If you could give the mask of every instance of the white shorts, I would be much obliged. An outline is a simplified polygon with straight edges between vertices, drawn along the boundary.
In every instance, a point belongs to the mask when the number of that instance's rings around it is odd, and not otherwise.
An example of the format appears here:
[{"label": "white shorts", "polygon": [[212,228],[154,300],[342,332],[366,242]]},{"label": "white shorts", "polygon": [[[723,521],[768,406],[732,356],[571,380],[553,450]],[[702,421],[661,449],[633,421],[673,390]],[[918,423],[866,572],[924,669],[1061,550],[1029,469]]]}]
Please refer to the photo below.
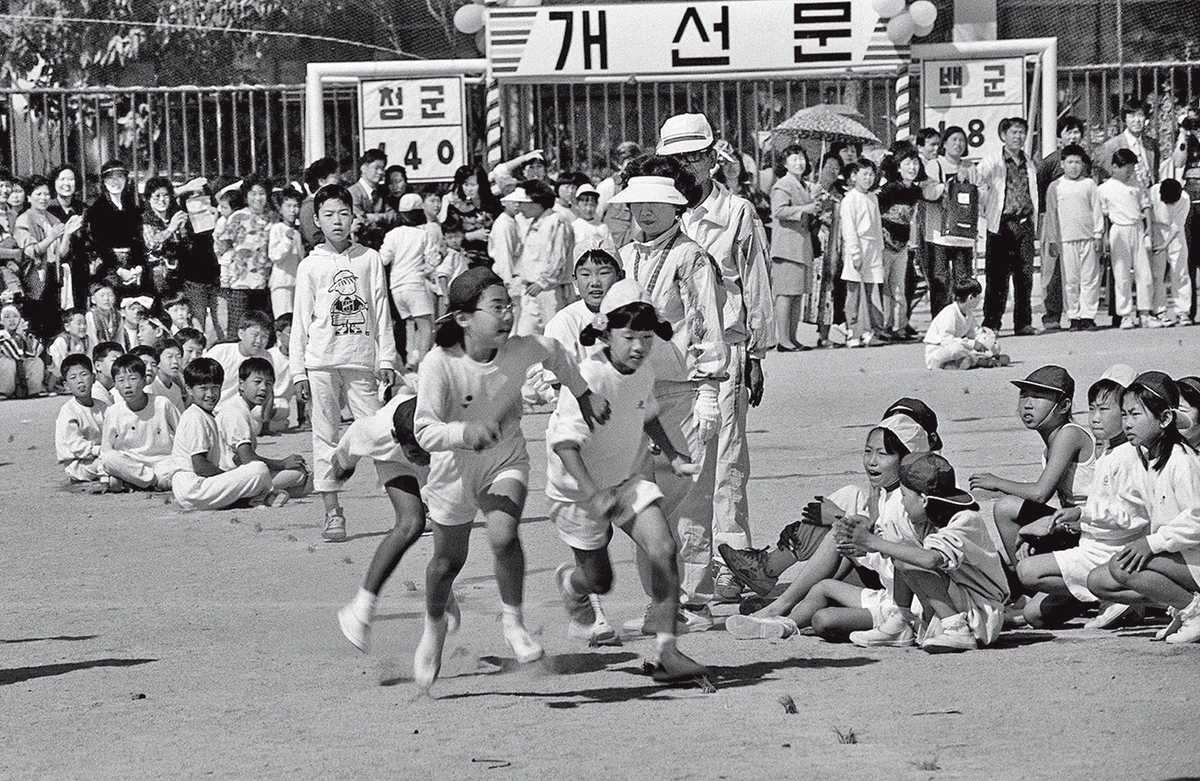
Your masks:
[{"label": "white shorts", "polygon": [[1087,538],[1081,538],[1079,545],[1072,549],[1054,551],[1053,556],[1066,585],[1073,597],[1082,602],[1099,602],[1098,598],[1087,589],[1087,577],[1092,570],[1107,563],[1111,557],[1124,548],[1128,540],[1117,543],[1105,542]]},{"label": "white shorts", "polygon": [[877,627],[883,623],[887,611],[895,604],[887,589],[869,589],[863,588],[860,597],[860,607],[870,612],[873,620],[873,625]]},{"label": "white shorts", "polygon": [[430,520],[445,526],[467,525],[473,523],[479,511],[479,500],[490,487],[503,480],[514,480],[528,487],[529,460],[523,439],[517,439],[477,453],[463,450],[433,453],[429,479],[423,492],[423,498],[428,506]]},{"label": "white shorts", "polygon": [[[561,539],[573,549],[590,551],[604,549],[609,542],[612,523],[607,519],[594,517],[584,504],[552,500],[550,504],[549,515]],[[623,526],[653,504],[663,499],[663,493],[656,484],[636,475],[617,485],[621,509],[619,525]]]},{"label": "white shorts", "polygon": [[403,477],[412,477],[420,485],[424,485],[428,470],[427,468],[417,466],[407,462],[373,460],[378,478],[377,487],[385,487],[388,482]]},{"label": "white shorts", "polygon": [[434,297],[427,289],[409,289],[401,288],[392,291],[392,297],[397,309],[398,314],[401,319],[408,319],[418,317],[432,316],[434,312]]}]

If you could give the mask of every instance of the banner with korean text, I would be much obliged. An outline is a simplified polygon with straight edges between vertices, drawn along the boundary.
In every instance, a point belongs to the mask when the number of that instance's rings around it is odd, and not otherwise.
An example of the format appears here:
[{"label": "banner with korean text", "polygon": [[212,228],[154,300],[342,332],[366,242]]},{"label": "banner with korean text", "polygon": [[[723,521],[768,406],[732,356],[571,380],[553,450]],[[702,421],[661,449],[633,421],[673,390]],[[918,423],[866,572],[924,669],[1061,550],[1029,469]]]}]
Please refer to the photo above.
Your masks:
[{"label": "banner with korean text", "polygon": [[408,79],[364,80],[360,82],[361,145],[363,149],[381,148],[388,154],[389,163],[404,165],[410,183],[449,181],[457,168],[466,162],[467,146],[463,77],[429,77]]},{"label": "banner with korean text", "polygon": [[697,74],[725,75],[788,74],[801,77],[806,75],[891,72],[908,60],[908,47],[892,44],[870,0],[738,0],[734,2],[685,2],[608,5],[490,8],[487,26],[487,49],[493,78],[510,81],[571,81],[612,78],[662,79]]}]

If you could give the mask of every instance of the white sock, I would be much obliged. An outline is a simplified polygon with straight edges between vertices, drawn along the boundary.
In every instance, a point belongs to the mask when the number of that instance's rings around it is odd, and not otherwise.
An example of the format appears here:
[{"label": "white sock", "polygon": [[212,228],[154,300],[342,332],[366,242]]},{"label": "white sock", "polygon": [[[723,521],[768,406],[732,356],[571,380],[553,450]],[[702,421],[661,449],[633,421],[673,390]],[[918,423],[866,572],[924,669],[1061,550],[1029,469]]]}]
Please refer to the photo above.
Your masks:
[{"label": "white sock", "polygon": [[365,589],[360,587],[351,604],[353,613],[364,623],[370,623],[372,620],[378,597]]},{"label": "white sock", "polygon": [[515,606],[502,604],[502,625],[506,628],[511,626],[516,627],[523,627],[523,611],[521,606]]}]

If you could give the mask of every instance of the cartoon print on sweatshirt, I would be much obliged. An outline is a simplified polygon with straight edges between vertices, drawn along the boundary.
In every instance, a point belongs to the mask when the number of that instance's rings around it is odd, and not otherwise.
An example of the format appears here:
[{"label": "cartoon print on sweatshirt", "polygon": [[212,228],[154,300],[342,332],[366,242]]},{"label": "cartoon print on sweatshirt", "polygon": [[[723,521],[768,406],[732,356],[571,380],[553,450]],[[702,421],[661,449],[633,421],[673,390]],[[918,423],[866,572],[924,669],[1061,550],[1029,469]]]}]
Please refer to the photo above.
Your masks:
[{"label": "cartoon print on sweatshirt", "polygon": [[338,294],[331,306],[330,320],[336,334],[366,334],[366,315],[367,303],[358,294],[358,279],[350,270],[340,270],[335,276],[328,292]]}]

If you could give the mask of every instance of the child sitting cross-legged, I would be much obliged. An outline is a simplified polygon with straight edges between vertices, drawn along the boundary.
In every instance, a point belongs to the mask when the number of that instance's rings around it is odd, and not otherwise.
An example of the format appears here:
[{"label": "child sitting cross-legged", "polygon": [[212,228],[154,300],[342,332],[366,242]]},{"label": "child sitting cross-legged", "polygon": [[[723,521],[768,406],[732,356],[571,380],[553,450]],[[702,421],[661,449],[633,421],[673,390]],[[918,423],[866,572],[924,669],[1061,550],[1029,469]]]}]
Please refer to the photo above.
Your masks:
[{"label": "child sitting cross-legged", "polygon": [[127,353],[117,358],[112,365],[113,380],[119,397],[105,415],[100,457],[104,469],[110,477],[110,490],[119,491],[126,484],[140,490],[171,490],[173,469],[172,445],[180,419],[178,409],[168,399],[149,395],[146,390],[146,365],[138,355]]},{"label": "child sitting cross-legged", "polygon": [[268,504],[275,507],[282,506],[289,498],[287,492],[274,490],[269,467],[261,461],[252,461],[224,472],[220,467],[224,448],[214,415],[224,381],[223,368],[212,358],[199,358],[184,369],[184,378],[192,403],[180,419],[173,450],[178,470],[174,477],[172,488],[176,501],[186,510],[227,508],[240,501],[249,500],[251,504]]},{"label": "child sitting cross-legged", "polygon": [[92,351],[92,358],[95,374],[95,379],[90,393],[94,399],[101,401],[107,406],[111,407],[115,400],[112,392],[114,387],[113,372],[113,365],[116,359],[125,353],[125,349],[120,343],[108,341],[97,344]]},{"label": "child sitting cross-legged", "polygon": [[1001,354],[993,331],[978,327],[974,314],[982,295],[982,287],[976,279],[969,279],[956,284],[954,291],[954,302],[946,306],[934,317],[924,338],[926,369],[967,369],[1008,365],[1009,357]]},{"label": "child sitting cross-legged", "polygon": [[[872,530],[867,522],[850,522],[834,530],[839,537],[838,550],[846,556],[876,553],[892,558],[897,584],[903,584],[923,605],[922,625],[916,634],[923,650],[931,654],[970,650],[993,643],[1000,633],[1009,592],[997,549],[972,496],[957,487],[954,470],[947,460],[934,453],[915,453],[902,458],[899,476],[903,507],[919,542],[890,542]],[[891,610],[877,629],[897,635],[917,623],[913,612],[898,606]]]},{"label": "child sitting cross-legged", "polygon": [[182,348],[178,341],[172,338],[168,338],[161,342],[161,349],[158,354],[157,371],[148,387],[150,393],[168,398],[182,413],[186,408],[185,396],[182,377]]},{"label": "child sitting cross-legged", "polygon": [[276,491],[286,491],[290,497],[297,498],[312,493],[311,476],[305,461],[299,454],[292,454],[280,459],[269,458],[258,453],[256,430],[257,424],[252,411],[271,405],[275,378],[271,362],[264,358],[252,357],[243,361],[239,369],[239,394],[233,398],[220,404],[215,416],[217,427],[223,442],[220,467],[226,470],[258,461],[266,465],[270,472],[273,486]]},{"label": "child sitting cross-legged", "polygon": [[56,456],[72,483],[82,483],[99,493],[107,489],[108,480],[99,461],[104,414],[108,407],[104,402],[93,399],[91,390],[93,382],[92,363],[86,355],[75,353],[64,357],[61,368],[66,389],[71,396],[62,406],[57,419],[55,433]]}]

